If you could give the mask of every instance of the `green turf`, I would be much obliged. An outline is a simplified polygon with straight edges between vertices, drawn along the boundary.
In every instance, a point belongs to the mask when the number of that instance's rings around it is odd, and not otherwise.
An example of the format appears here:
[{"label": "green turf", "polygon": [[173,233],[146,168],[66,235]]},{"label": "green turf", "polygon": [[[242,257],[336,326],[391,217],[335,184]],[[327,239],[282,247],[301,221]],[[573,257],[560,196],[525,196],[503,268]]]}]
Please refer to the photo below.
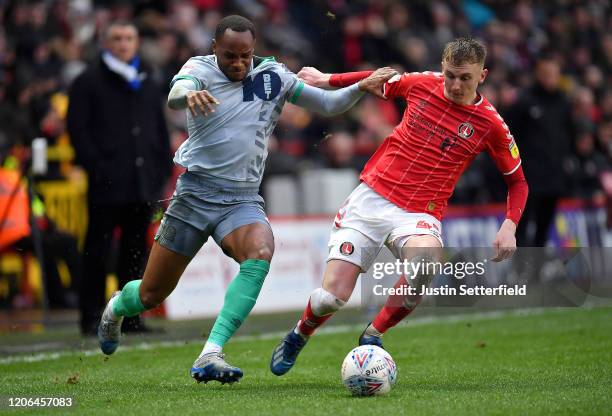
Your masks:
[{"label": "green turf", "polygon": [[551,310],[532,314],[508,314],[495,317],[468,317],[455,321],[444,320],[397,328],[385,336],[385,345],[397,362],[399,373],[398,383],[388,396],[369,398],[352,398],[339,381],[339,367],[344,356],[354,345],[359,331],[316,335],[301,355],[295,368],[284,377],[275,377],[268,371],[268,359],[277,339],[234,341],[226,347],[228,361],[243,368],[246,374],[244,380],[233,386],[213,384],[198,385],[188,377],[188,369],[201,348],[199,343],[161,347],[150,350],[120,350],[108,360],[100,355],[74,354],[57,359],[25,363],[0,364],[0,395],[4,401],[0,413],[20,414],[37,413],[41,410],[9,411],[6,406],[6,397],[41,396],[72,396],[77,404],[71,411],[59,410],[67,414],[182,414],[219,415],[229,414],[260,415],[360,414],[393,415],[447,414],[454,415],[513,415],[539,414],[561,415],[610,414],[612,409],[612,308]]}]

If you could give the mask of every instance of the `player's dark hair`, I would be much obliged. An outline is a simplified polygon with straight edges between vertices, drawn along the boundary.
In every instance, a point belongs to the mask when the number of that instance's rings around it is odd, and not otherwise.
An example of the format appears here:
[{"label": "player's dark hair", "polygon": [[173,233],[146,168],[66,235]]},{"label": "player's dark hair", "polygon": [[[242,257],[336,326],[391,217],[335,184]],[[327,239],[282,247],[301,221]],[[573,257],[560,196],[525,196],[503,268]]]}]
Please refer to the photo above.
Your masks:
[{"label": "player's dark hair", "polygon": [[243,32],[250,31],[254,39],[256,38],[255,31],[255,27],[253,23],[248,19],[242,16],[236,15],[231,15],[225,17],[220,20],[216,28],[215,33],[215,39],[219,40],[223,35],[227,29],[237,32]]},{"label": "player's dark hair", "polygon": [[462,37],[447,43],[444,49],[442,59],[447,62],[453,65],[472,64],[477,63],[484,64],[487,52],[485,45],[479,40],[469,37]]}]

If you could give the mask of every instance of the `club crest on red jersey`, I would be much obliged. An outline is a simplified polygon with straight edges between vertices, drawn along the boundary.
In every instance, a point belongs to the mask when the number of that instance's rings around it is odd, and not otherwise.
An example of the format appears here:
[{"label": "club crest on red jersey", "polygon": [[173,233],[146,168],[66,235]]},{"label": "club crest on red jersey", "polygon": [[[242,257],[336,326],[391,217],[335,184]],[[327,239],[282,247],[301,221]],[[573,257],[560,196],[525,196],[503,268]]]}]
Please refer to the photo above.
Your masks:
[{"label": "club crest on red jersey", "polygon": [[469,139],[473,134],[474,133],[474,129],[472,125],[468,122],[464,122],[459,125],[458,130],[458,134],[461,138],[465,139]]},{"label": "club crest on red jersey", "polygon": [[348,256],[353,254],[354,250],[354,246],[352,243],[348,242],[345,242],[341,244],[340,248],[340,252],[344,255]]}]

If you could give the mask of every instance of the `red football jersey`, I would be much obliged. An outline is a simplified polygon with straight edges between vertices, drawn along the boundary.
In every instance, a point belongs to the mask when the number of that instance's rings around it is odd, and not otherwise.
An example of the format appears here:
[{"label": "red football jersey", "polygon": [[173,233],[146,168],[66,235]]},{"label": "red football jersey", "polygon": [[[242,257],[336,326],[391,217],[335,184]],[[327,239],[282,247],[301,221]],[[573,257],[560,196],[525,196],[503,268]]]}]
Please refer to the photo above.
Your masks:
[{"label": "red football jersey", "polygon": [[428,213],[441,220],[459,177],[475,157],[483,151],[487,151],[503,174],[510,175],[518,169],[521,163],[519,152],[513,137],[503,120],[496,110],[482,95],[474,105],[457,105],[444,96],[444,79],[441,73],[425,72],[421,73],[408,73],[391,78],[384,86],[384,93],[388,98],[401,97],[406,99],[407,107],[401,122],[385,140],[367,163],[360,178],[382,196],[408,211]]}]

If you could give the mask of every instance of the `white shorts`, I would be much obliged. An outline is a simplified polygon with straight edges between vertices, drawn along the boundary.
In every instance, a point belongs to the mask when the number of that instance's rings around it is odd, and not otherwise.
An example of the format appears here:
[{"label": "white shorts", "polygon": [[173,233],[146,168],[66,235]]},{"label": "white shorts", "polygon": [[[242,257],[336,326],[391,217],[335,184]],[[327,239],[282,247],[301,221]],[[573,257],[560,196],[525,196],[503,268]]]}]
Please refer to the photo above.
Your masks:
[{"label": "white shorts", "polygon": [[409,213],[381,196],[364,183],[361,183],[349,196],[340,208],[334,220],[329,242],[329,254],[327,260],[338,259],[352,263],[360,267],[363,272],[367,271],[375,260],[383,246],[386,245],[396,258],[401,259],[401,250],[404,245],[413,235],[430,235],[436,238],[443,246],[441,235],[441,222],[434,217],[425,213]]}]

